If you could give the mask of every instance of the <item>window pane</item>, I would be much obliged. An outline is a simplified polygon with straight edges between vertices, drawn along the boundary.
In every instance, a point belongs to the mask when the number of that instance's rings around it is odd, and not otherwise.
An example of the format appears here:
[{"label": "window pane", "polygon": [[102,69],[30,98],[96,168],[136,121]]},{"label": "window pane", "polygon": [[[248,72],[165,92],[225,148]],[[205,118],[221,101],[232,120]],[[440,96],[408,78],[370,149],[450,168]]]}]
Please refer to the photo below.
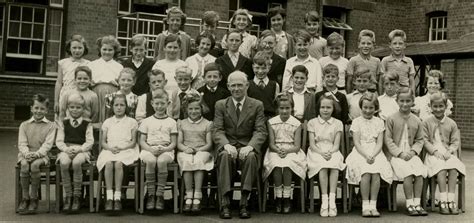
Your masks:
[{"label": "window pane", "polygon": [[431,39],[432,41],[436,40],[436,32],[437,31],[433,30],[431,32]]},{"label": "window pane", "polygon": [[38,55],[42,55],[42,52],[43,42],[39,41],[31,41],[31,54]]},{"label": "window pane", "polygon": [[7,53],[18,53],[18,48],[19,40],[11,39],[9,41],[8,39],[7,49]]},{"label": "window pane", "polygon": [[442,40],[443,39],[442,36],[442,32],[437,32],[437,36],[436,40]]},{"label": "window pane", "polygon": [[129,12],[130,0],[119,0],[119,11]]},{"label": "window pane", "polygon": [[61,27],[55,26],[50,26],[49,29],[49,40],[58,40],[59,42],[61,35],[60,35],[61,33]]},{"label": "window pane", "polygon": [[49,24],[52,25],[61,25],[62,19],[62,12],[57,10],[51,10],[50,13],[50,19]]},{"label": "window pane", "polygon": [[33,36],[33,38],[42,39],[44,39],[44,25],[36,25],[38,24],[34,25]]},{"label": "window pane", "polygon": [[23,23],[22,25],[21,23],[21,37],[26,38],[31,38],[32,36],[32,26],[31,24],[27,24]]},{"label": "window pane", "polygon": [[20,23],[16,22],[10,22],[9,29],[9,36],[14,37],[19,37]]},{"label": "window pane", "polygon": [[440,17],[438,19],[438,24],[437,28],[439,29],[443,28],[443,19],[444,18]]},{"label": "window pane", "polygon": [[63,0],[50,0],[50,4],[60,5],[63,6]]},{"label": "window pane", "polygon": [[33,59],[19,58],[11,58],[7,57],[6,59],[5,66],[5,70],[10,71],[21,72],[36,73],[40,73],[41,71],[41,66],[42,60]]},{"label": "window pane", "polygon": [[127,20],[121,19],[119,19],[119,22],[118,31],[128,32]]},{"label": "window pane", "polygon": [[20,46],[19,51],[20,54],[30,54],[30,42],[32,41],[24,40],[20,40],[19,42]]},{"label": "window pane", "polygon": [[58,42],[49,42],[48,45],[48,56],[59,56],[60,50],[60,43]]},{"label": "window pane", "polygon": [[27,21],[31,22],[33,17],[32,18],[33,14],[33,8],[27,7],[23,7],[22,10],[22,21]]},{"label": "window pane", "polygon": [[10,9],[10,20],[13,20],[20,21],[21,12],[21,8],[17,6],[11,6]]},{"label": "window pane", "polygon": [[44,9],[40,9],[36,8],[35,10],[34,19],[35,23],[45,23],[45,11]]}]

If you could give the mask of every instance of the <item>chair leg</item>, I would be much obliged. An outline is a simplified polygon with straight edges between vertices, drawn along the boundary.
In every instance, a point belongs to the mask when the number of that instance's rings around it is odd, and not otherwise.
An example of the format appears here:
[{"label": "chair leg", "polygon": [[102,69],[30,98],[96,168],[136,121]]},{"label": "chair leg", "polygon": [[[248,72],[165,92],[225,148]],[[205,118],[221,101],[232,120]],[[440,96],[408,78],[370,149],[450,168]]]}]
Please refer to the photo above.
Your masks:
[{"label": "chair leg", "polygon": [[58,163],[56,166],[56,177],[55,175],[56,180],[55,191],[56,195],[55,200],[55,208],[57,214],[58,212],[59,214],[61,205],[62,197],[62,192],[61,177],[61,173],[60,168]]},{"label": "chair leg", "polygon": [[[94,208],[94,202],[93,204],[94,196],[94,178],[93,180],[95,165],[90,164],[89,167],[89,203],[89,212],[92,213],[95,211]],[[98,189],[100,192],[100,187]]]},{"label": "chair leg", "polygon": [[180,203],[180,213],[183,213],[184,199],[185,187],[184,182],[184,178],[181,182],[180,187],[180,196],[181,194]]},{"label": "chair leg", "polygon": [[397,188],[398,184],[397,183],[393,183],[391,189],[392,187],[392,198],[393,202],[392,211],[396,212],[397,210]]},{"label": "chair leg", "polygon": [[310,199],[309,197],[310,202],[309,213],[314,213],[314,177],[310,179],[309,184],[310,188],[309,189],[309,193]]},{"label": "chair leg", "polygon": [[15,168],[15,212],[18,213],[18,211],[19,203],[22,198],[21,192],[20,175],[20,168],[21,167],[17,166]]},{"label": "chair leg", "polygon": [[262,181],[261,177],[260,172],[258,172],[257,177],[257,184],[258,200],[259,212],[262,212],[262,200],[263,196],[262,189]]},{"label": "chair leg", "polygon": [[300,195],[301,209],[301,213],[305,213],[305,189],[306,183],[304,179],[300,179]]},{"label": "chair leg", "polygon": [[348,213],[347,200],[347,188],[348,186],[346,178],[344,177],[345,175],[345,170],[344,172],[342,182],[342,193],[341,197],[343,201],[342,200],[343,208],[343,213]]},{"label": "chair leg", "polygon": [[144,203],[145,193],[144,189],[146,185],[145,182],[145,170],[144,166],[140,164],[141,166],[140,183],[140,198],[139,213],[142,214],[144,213]]},{"label": "chair leg", "polygon": [[263,183],[263,193],[262,197],[263,195],[262,208],[262,212],[265,213],[266,211],[267,197],[269,189],[269,183],[267,178]]},{"label": "chair leg", "polygon": [[460,189],[458,191],[458,205],[459,205],[462,212],[463,213],[464,213],[466,208],[465,203],[466,200],[465,195],[465,177],[466,176],[462,175],[460,177]]},{"label": "chair leg", "polygon": [[139,164],[135,164],[137,165],[134,167],[134,185],[134,194],[135,212],[139,212],[139,201],[140,195],[139,190],[140,186],[139,181]]},{"label": "chair leg", "polygon": [[424,210],[425,209],[426,211],[427,201],[427,192],[429,181],[429,179],[428,178],[424,178],[423,181],[422,189],[421,200],[421,204]]},{"label": "chair leg", "polygon": [[[353,190],[353,185],[348,185],[348,210],[349,212],[352,210],[352,206]],[[391,208],[392,207],[389,207],[389,211]],[[390,196],[390,193],[389,194]]]},{"label": "chair leg", "polygon": [[50,167],[51,166],[47,165],[46,174],[46,192],[47,212],[50,213],[51,211],[50,200],[51,202],[50,193]]},{"label": "chair leg", "polygon": [[96,201],[95,212],[99,212],[100,205],[102,196],[102,183],[104,175],[103,176],[103,171],[98,171],[97,189],[96,194]]},{"label": "chair leg", "polygon": [[389,184],[387,190],[388,206],[388,210],[391,211],[392,211],[393,203],[392,197],[390,191],[391,184],[390,186]]},{"label": "chair leg", "polygon": [[178,171],[178,167],[175,167],[173,173],[173,196],[174,212],[175,214],[179,213],[178,202]]},{"label": "chair leg", "polygon": [[436,197],[435,199],[436,187],[436,176],[433,176],[430,180],[430,191],[431,207],[431,211],[434,212],[435,210],[435,201]]}]

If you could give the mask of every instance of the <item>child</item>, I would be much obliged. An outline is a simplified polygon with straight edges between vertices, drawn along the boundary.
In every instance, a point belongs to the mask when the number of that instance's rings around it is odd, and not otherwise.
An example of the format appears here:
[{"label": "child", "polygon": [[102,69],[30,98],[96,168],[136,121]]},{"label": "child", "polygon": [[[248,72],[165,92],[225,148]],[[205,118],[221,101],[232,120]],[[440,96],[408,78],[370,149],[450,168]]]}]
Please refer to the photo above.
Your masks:
[{"label": "child", "polygon": [[88,54],[88,49],[86,41],[81,35],[73,35],[70,40],[66,43],[66,53],[70,55],[70,57],[58,61],[58,73],[56,82],[55,86],[54,103],[55,108],[54,112],[59,115],[59,103],[61,100],[61,95],[68,90],[76,88],[74,80],[75,80],[75,70],[78,66],[82,66],[87,65],[90,61],[82,57]]},{"label": "child", "polygon": [[[432,112],[431,107],[429,102],[432,94],[439,92],[443,90],[445,85],[444,76],[442,72],[438,70],[430,70],[425,79],[424,86],[428,91],[424,96],[420,96],[415,98],[415,105],[414,109],[419,113],[419,117],[423,120],[427,119],[432,116]],[[445,115],[447,116],[451,115],[451,110],[453,106],[452,102],[448,98],[447,102],[447,106],[445,111]]]},{"label": "child", "polygon": [[153,97],[158,89],[162,89],[163,90],[167,83],[167,80],[164,72],[158,69],[153,69],[148,73],[149,81],[150,92],[143,94],[138,98],[137,107],[135,115],[135,119],[140,122],[142,120],[153,115],[155,113],[151,103]]},{"label": "child", "polygon": [[174,78],[175,76],[175,72],[178,67],[186,66],[187,64],[183,60],[179,59],[179,52],[181,45],[181,40],[179,36],[174,34],[168,34],[164,39],[164,50],[165,58],[157,61],[152,68],[152,70],[159,69],[165,73],[165,79],[169,81],[167,83],[164,89],[170,91],[177,90],[178,88],[177,84]]},{"label": "child", "polygon": [[308,90],[305,86],[308,78],[308,70],[305,66],[301,65],[297,65],[292,68],[292,75],[291,79],[293,83],[291,87],[287,91],[289,95],[294,103],[293,110],[294,117],[298,119],[301,122],[308,121],[315,117],[316,117],[315,110],[316,110],[315,105],[315,101],[314,94]]},{"label": "child", "polygon": [[203,114],[204,118],[210,121],[214,120],[215,106],[216,102],[222,99],[224,99],[230,96],[228,89],[223,87],[219,85],[220,80],[221,82],[222,77],[217,64],[215,63],[210,63],[205,66],[204,71],[204,80],[206,84],[202,87],[197,90],[202,95],[202,99],[209,109],[209,112]]},{"label": "child", "polygon": [[185,62],[187,63],[192,70],[192,88],[198,89],[204,85],[204,78],[203,80],[204,72],[204,68],[207,64],[215,62],[216,58],[208,53],[214,48],[215,44],[214,37],[209,33],[201,33],[196,39],[196,43],[198,47],[198,52],[192,56],[188,57]]},{"label": "child", "polygon": [[397,73],[389,72],[383,76],[383,84],[385,93],[377,98],[380,104],[380,109],[379,116],[384,122],[387,118],[395,113],[399,110],[399,107],[396,100],[396,95],[399,88],[398,82],[399,80]]},{"label": "child", "polygon": [[[212,145],[212,137],[211,133],[212,127],[212,122],[202,117],[203,108],[199,94],[193,94],[188,97],[184,103],[187,113],[188,118],[178,121],[178,142],[177,146],[178,150],[177,159],[184,182],[185,188],[185,203],[183,209],[184,212],[199,212],[201,209],[201,202],[203,195],[201,190],[203,182],[205,171],[209,171],[213,169],[214,165],[214,160],[211,153]],[[194,191],[193,188],[193,181],[194,183]]]},{"label": "child", "polygon": [[373,115],[379,110],[379,103],[375,93],[367,92],[361,97],[359,105],[362,111],[362,115],[353,120],[350,130],[353,136],[354,148],[347,158],[346,161],[348,168],[345,176],[350,184],[360,185],[360,191],[362,198],[362,217],[379,217],[380,213],[377,210],[377,199],[380,187],[380,178],[391,185],[392,179],[392,168],[386,157],[382,151],[384,128],[384,121]]},{"label": "child", "polygon": [[[176,59],[184,60],[190,55],[191,47],[191,37],[183,31],[179,29],[183,29],[186,22],[186,16],[180,8],[175,6],[170,8],[166,12],[167,16],[163,21],[168,29],[159,34],[156,39],[154,52],[156,60],[162,60],[167,58],[167,43],[166,38],[170,35],[174,35],[179,41],[179,48],[175,49]],[[162,69],[164,68],[160,67]]]},{"label": "child", "polygon": [[146,47],[148,43],[146,37],[142,34],[135,34],[129,42],[130,46],[130,50],[132,54],[132,57],[126,60],[121,64],[126,68],[130,68],[134,70],[136,74],[136,81],[132,88],[132,92],[136,95],[141,95],[149,91],[148,78],[148,72],[150,72],[155,62],[155,61],[146,57],[147,53],[147,47]]},{"label": "child", "polygon": [[[424,163],[428,168],[428,177],[436,177],[440,192],[440,214],[459,214],[455,200],[456,180],[457,182],[458,172],[463,175],[467,173],[464,165],[457,156],[457,152],[461,144],[460,132],[455,121],[446,116],[446,110],[448,103],[448,98],[444,93],[438,92],[430,95],[430,104],[433,115],[423,121],[424,140],[425,142],[424,146],[427,152]],[[446,179],[448,175],[448,185],[446,185]]]},{"label": "child", "polygon": [[370,71],[366,68],[365,68],[355,73],[353,81],[354,86],[357,89],[350,94],[346,95],[349,111],[349,120],[351,121],[360,116],[361,114],[361,110],[359,104],[360,99],[365,92],[366,92],[369,85],[371,76]]},{"label": "child", "polygon": [[[229,23],[234,26],[235,30],[242,35],[241,43],[238,48],[238,52],[247,58],[250,58],[253,54],[257,47],[257,37],[247,32],[252,26],[252,15],[250,15],[247,9],[237,9],[234,13]],[[227,41],[227,34],[223,39],[221,43],[223,49],[229,49],[229,44]]]},{"label": "child", "polygon": [[[105,211],[121,211],[122,207],[121,202],[121,192],[122,182],[124,175],[123,166],[127,166],[133,164],[137,159],[138,161],[139,149],[136,140],[138,124],[136,120],[126,115],[126,112],[129,108],[127,104],[127,99],[125,94],[117,94],[112,98],[111,105],[114,116],[109,118],[103,123],[102,128],[103,137],[101,142],[102,150],[97,160],[97,168],[99,172],[105,167],[104,176],[105,174],[106,194],[107,200],[105,204]],[[115,193],[113,190],[114,181],[115,183]]]},{"label": "child", "polygon": [[69,95],[74,94],[79,94],[83,97],[85,102],[84,107],[84,111],[82,114],[83,118],[89,119],[93,123],[97,123],[99,116],[99,100],[97,94],[88,88],[91,84],[92,72],[90,68],[86,66],[78,66],[74,72],[74,80],[76,88],[64,92],[61,96],[61,100],[59,104],[59,122],[61,122],[65,117],[69,115],[67,108]]},{"label": "child", "polygon": [[[85,105],[85,100],[80,94],[73,94],[68,96],[68,101],[67,108],[70,116],[59,123],[56,141],[56,145],[61,152],[59,154],[57,160],[61,168],[62,183],[66,194],[64,202],[63,211],[78,211],[80,208],[80,201],[82,194],[82,185],[83,175],[82,164],[90,161],[90,151],[94,143],[93,130],[92,126],[89,120],[83,118],[83,114]],[[72,165],[73,175],[72,184],[71,186],[70,167]]]},{"label": "child", "polygon": [[134,70],[130,68],[124,68],[120,73],[118,78],[118,82],[120,87],[120,90],[111,94],[106,94],[106,104],[108,112],[108,116],[113,116],[113,106],[112,101],[115,96],[120,94],[124,95],[126,99],[127,105],[126,116],[135,118],[135,111],[137,106],[138,100],[137,95],[132,92],[132,88],[136,82],[136,74]]},{"label": "child", "polygon": [[311,37],[309,49],[309,54],[313,57],[319,60],[322,57],[328,55],[327,48],[327,42],[324,38],[319,36],[320,20],[320,16],[318,12],[314,11],[309,11],[311,12],[306,13],[304,18],[305,26],[306,31],[311,35]]},{"label": "child", "polygon": [[292,57],[286,61],[285,70],[283,77],[282,85],[282,89],[285,90],[290,89],[292,82],[290,79],[292,75],[292,69],[297,65],[304,65],[308,71],[306,87],[312,92],[318,92],[322,90],[322,76],[321,72],[322,70],[320,64],[317,59],[311,56],[308,52],[308,47],[310,43],[311,39],[310,35],[307,31],[303,30],[298,30],[294,36],[296,41],[295,46],[296,56]]},{"label": "child", "polygon": [[[276,98],[278,111],[278,116],[272,118],[267,122],[269,133],[269,148],[266,152],[263,162],[264,172],[263,174],[265,179],[272,175],[274,186],[275,194],[277,198],[276,203],[276,213],[289,213],[291,209],[290,199],[292,191],[291,183],[294,173],[301,179],[305,179],[307,167],[305,154],[301,148],[301,124],[296,118],[291,115],[293,106],[293,102],[291,98],[288,94],[281,94]],[[282,197],[283,199],[283,208],[282,205]]]},{"label": "child", "polygon": [[88,64],[88,65],[92,72],[92,83],[93,87],[92,89],[97,95],[99,100],[99,104],[98,121],[102,123],[108,116],[106,113],[105,98],[106,95],[117,91],[119,86],[117,82],[118,77],[123,67],[121,64],[114,60],[120,53],[120,44],[114,36],[111,35],[98,38],[97,42],[99,53],[100,58],[95,60]]},{"label": "child", "polygon": [[292,35],[286,32],[284,29],[286,17],[286,10],[280,7],[282,6],[278,6],[269,9],[267,13],[267,18],[270,22],[271,30],[276,36],[276,43],[274,47],[274,52],[281,57],[285,59],[293,57],[295,55],[294,48],[295,41]]},{"label": "child", "polygon": [[[167,116],[167,108],[170,104],[167,92],[161,89],[157,89],[153,97],[152,104],[155,114],[143,120],[139,127],[141,152],[139,157],[146,164],[145,177],[146,181],[144,186],[147,188],[147,198],[146,209],[150,210],[154,208],[158,210],[164,210],[164,199],[163,195],[168,175],[167,165],[174,161],[174,150],[176,146],[177,138],[177,133],[176,121]],[[159,172],[156,175],[156,166]],[[155,182],[157,186],[155,191]],[[155,201],[155,193],[156,195],[156,204]]]},{"label": "child", "polygon": [[199,94],[199,92],[191,87],[192,77],[192,71],[190,68],[183,66],[185,67],[178,67],[176,70],[176,76],[174,77],[178,85],[178,89],[172,92],[171,95],[172,115],[171,117],[176,120],[178,119],[181,120],[187,118],[186,108],[184,104],[186,100],[184,99],[190,94]]},{"label": "child", "polygon": [[276,81],[281,88],[281,85],[285,68],[286,60],[274,52],[277,41],[276,35],[270,30],[264,30],[260,35],[259,45],[259,49],[264,53],[264,56],[268,58],[269,62],[269,68],[267,76],[271,80]]},{"label": "child", "polygon": [[[333,64],[329,64],[324,67],[323,72],[323,80],[325,84],[324,90],[316,93],[315,97],[317,102],[323,95],[331,96],[334,100],[336,102],[333,114],[333,117],[339,120],[344,124],[348,122],[348,105],[347,100],[345,95],[339,91],[336,84],[339,78],[338,74],[340,73],[338,67]],[[316,110],[316,116],[320,115],[319,114],[319,110]]]},{"label": "child", "polygon": [[[218,26],[220,18],[219,14],[217,12],[213,11],[206,11],[202,14],[201,19],[201,30],[202,30],[201,34],[205,33],[206,32],[210,34],[211,34],[215,41],[216,40],[217,40],[216,34],[216,30]],[[212,48],[208,53],[216,58],[217,58],[223,55],[224,55],[224,51],[221,46],[221,44],[216,42],[214,48]]]},{"label": "child", "polygon": [[264,108],[264,112],[267,119],[272,117],[276,114],[277,110],[274,100],[279,92],[280,86],[274,81],[269,79],[267,75],[269,68],[270,58],[266,57],[264,51],[260,51],[256,53],[253,59],[253,65],[252,65],[255,76],[253,80],[249,82],[249,86],[247,91],[247,95],[258,100],[262,101]]},{"label": "child", "polygon": [[[339,171],[342,171],[346,166],[343,162],[343,156],[340,151],[340,145],[343,128],[342,121],[332,118],[332,115],[335,110],[336,102],[332,96],[323,96],[319,99],[318,104],[319,116],[310,120],[308,123],[309,141],[310,146],[307,154],[308,166],[308,178],[311,179],[318,173],[321,192],[321,198],[322,202],[320,212],[321,217],[333,217],[337,216],[337,209],[335,201],[336,197],[336,193]],[[328,186],[329,188],[329,197],[328,194]]]},{"label": "child", "polygon": [[243,54],[239,52],[239,48],[243,40],[243,36],[238,29],[230,29],[224,39],[227,47],[227,52],[222,56],[216,59],[215,63],[219,65],[222,78],[219,84],[222,87],[227,89],[227,79],[229,74],[237,70],[244,72],[247,76],[249,80],[253,79],[254,75],[252,68],[252,64],[251,60],[247,57],[243,56]]},{"label": "child", "polygon": [[322,68],[329,64],[333,64],[336,65],[339,71],[338,76],[338,80],[336,84],[337,89],[342,93],[346,95],[346,73],[348,66],[349,61],[342,56],[344,49],[345,44],[344,39],[339,33],[333,32],[328,36],[327,41],[327,45],[329,56],[321,57],[319,60]]},{"label": "child", "polygon": [[[38,191],[40,188],[40,166],[49,164],[48,152],[53,146],[56,128],[54,122],[50,122],[45,116],[48,112],[49,100],[40,94],[35,94],[33,98],[31,109],[32,116],[29,120],[22,122],[19,128],[18,143],[18,162],[20,165],[20,179],[22,199],[17,210],[21,213],[25,213],[26,211],[35,212],[38,206]],[[31,181],[31,192],[30,189],[30,179]]]},{"label": "child", "polygon": [[397,94],[397,102],[400,108],[398,112],[387,118],[386,122],[385,143],[391,156],[390,162],[392,166],[394,174],[394,179],[403,180],[404,190],[408,215],[413,216],[426,216],[428,213],[422,207],[420,203],[423,183],[423,179],[427,176],[428,171],[426,167],[422,162],[419,156],[424,145],[422,124],[419,118],[410,112],[414,104],[414,92],[408,88],[402,88]]},{"label": "child", "polygon": [[378,79],[382,78],[381,71],[381,64],[380,59],[372,56],[371,53],[373,52],[375,45],[375,34],[373,31],[364,29],[359,33],[358,42],[359,54],[351,58],[348,63],[346,72],[347,76],[347,80],[346,83],[347,93],[351,93],[354,89],[353,82],[353,75],[358,72],[364,69],[368,68],[372,76],[368,89],[368,90],[372,92],[377,92],[380,96],[383,92],[383,81]]},{"label": "child", "polygon": [[384,57],[381,62],[381,72],[384,74],[390,71],[393,71],[399,74],[399,85],[402,87],[409,87],[415,93],[415,71],[414,64],[411,58],[404,56],[404,50],[406,47],[405,40],[406,42],[406,35],[404,31],[396,29],[390,32],[388,36],[390,40],[389,46],[392,52],[391,55]]}]

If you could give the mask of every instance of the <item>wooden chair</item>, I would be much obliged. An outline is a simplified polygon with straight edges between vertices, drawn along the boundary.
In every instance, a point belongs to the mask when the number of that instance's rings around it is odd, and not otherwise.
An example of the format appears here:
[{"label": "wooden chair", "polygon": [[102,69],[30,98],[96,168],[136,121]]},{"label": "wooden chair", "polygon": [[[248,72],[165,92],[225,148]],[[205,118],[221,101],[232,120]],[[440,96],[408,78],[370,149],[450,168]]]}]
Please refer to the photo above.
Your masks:
[{"label": "wooden chair", "polygon": [[[44,198],[46,201],[46,207],[48,214],[51,210],[51,206],[50,204],[51,200],[50,198],[51,172],[54,172],[54,165],[49,164],[47,165],[42,165],[40,168],[41,177],[40,178],[40,183],[38,191],[38,199],[41,200],[43,199],[42,194],[41,185],[45,185],[46,197]],[[20,180],[20,175],[21,167],[18,163],[15,167],[15,212],[18,213],[19,211],[19,205],[22,199],[23,199],[22,194],[22,192]]]},{"label": "wooden chair", "polygon": [[[341,197],[343,209],[343,212],[346,213],[348,212],[347,197],[347,188],[348,186],[347,181],[345,177],[346,173],[346,169],[344,169],[344,170],[340,172],[339,178],[342,179],[338,182],[337,186],[341,188]],[[315,179],[317,175],[316,175],[310,179],[309,180],[309,187],[310,204],[309,211],[310,213],[314,213],[314,186],[319,186],[319,183],[316,183]],[[343,130],[343,134],[341,138],[341,142],[340,147],[342,149],[341,153],[345,158],[347,156],[346,151],[345,140],[344,140],[346,133],[345,135],[345,130]],[[306,147],[306,144],[309,140],[305,140],[305,136],[309,138],[308,131],[307,127],[308,121],[304,121],[304,133],[303,138],[304,148],[309,148],[309,143]]]}]

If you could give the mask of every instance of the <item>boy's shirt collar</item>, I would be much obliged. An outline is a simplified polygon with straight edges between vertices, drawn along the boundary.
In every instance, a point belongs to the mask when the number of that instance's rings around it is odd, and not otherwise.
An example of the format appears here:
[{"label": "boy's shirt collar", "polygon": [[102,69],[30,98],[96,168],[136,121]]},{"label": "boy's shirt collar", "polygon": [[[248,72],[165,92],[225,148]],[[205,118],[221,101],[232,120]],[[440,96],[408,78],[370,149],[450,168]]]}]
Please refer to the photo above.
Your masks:
[{"label": "boy's shirt collar", "polygon": [[39,122],[49,123],[50,121],[45,117],[44,117],[40,120],[36,121],[38,120],[34,119],[34,117],[32,117],[26,122],[31,123],[36,122],[41,123]]},{"label": "boy's shirt collar", "polygon": [[[172,33],[168,31],[170,30],[166,30],[162,32],[164,33],[162,34],[165,34],[167,36]],[[180,30],[176,33],[174,34],[179,35],[183,33],[184,32]]]},{"label": "boy's shirt collar", "polygon": [[73,121],[76,120],[78,124],[76,125],[79,126],[82,122],[84,120],[82,116],[80,117],[75,119],[71,117],[65,118],[68,119],[70,124],[72,125],[70,126],[74,126]]},{"label": "boy's shirt collar", "polygon": [[395,98],[396,100],[396,94],[395,94],[391,96],[390,96],[385,93],[381,96],[384,97],[391,98]]},{"label": "boy's shirt collar", "polygon": [[261,79],[257,78],[257,76],[255,76],[253,80],[256,85],[258,85],[262,79],[266,86],[267,84],[268,86],[269,80],[268,76],[264,77],[266,78]]},{"label": "boy's shirt collar", "polygon": [[370,55],[364,55],[361,53],[359,53],[359,57],[364,60],[369,60],[373,57],[369,54]]},{"label": "boy's shirt collar", "polygon": [[192,124],[199,124],[203,119],[202,115],[201,118],[195,121],[191,120],[188,116],[188,121]]},{"label": "boy's shirt collar", "polygon": [[184,93],[183,92],[187,94],[190,93],[191,93],[191,87],[187,87],[189,88],[185,91],[182,91],[179,87],[178,90],[178,96],[180,93]]},{"label": "boy's shirt collar", "polygon": [[310,56],[309,53],[307,58],[303,59],[298,58],[298,56],[295,56],[295,62],[298,62],[305,63],[309,61],[310,62],[314,62],[315,59],[316,61],[318,60],[312,57],[311,58],[311,54]]},{"label": "boy's shirt collar", "polygon": [[311,93],[307,88],[306,85],[304,88],[302,92],[300,93],[298,93],[294,91],[293,86],[292,87],[288,89],[289,94],[290,93],[302,95],[306,93],[306,92]]},{"label": "boy's shirt collar", "polygon": [[135,60],[132,56],[132,62],[135,66],[135,67],[139,68],[144,61],[144,58],[143,58],[140,60]]},{"label": "boy's shirt collar", "polygon": [[[387,59],[390,61],[397,61],[397,59],[391,54],[390,54]],[[403,55],[400,59],[400,61],[405,62],[403,63],[408,63],[407,59],[405,55]]]},{"label": "boy's shirt collar", "polygon": [[218,86],[213,87],[209,87],[207,84],[205,85],[207,89],[211,92],[215,92],[217,90]]}]

